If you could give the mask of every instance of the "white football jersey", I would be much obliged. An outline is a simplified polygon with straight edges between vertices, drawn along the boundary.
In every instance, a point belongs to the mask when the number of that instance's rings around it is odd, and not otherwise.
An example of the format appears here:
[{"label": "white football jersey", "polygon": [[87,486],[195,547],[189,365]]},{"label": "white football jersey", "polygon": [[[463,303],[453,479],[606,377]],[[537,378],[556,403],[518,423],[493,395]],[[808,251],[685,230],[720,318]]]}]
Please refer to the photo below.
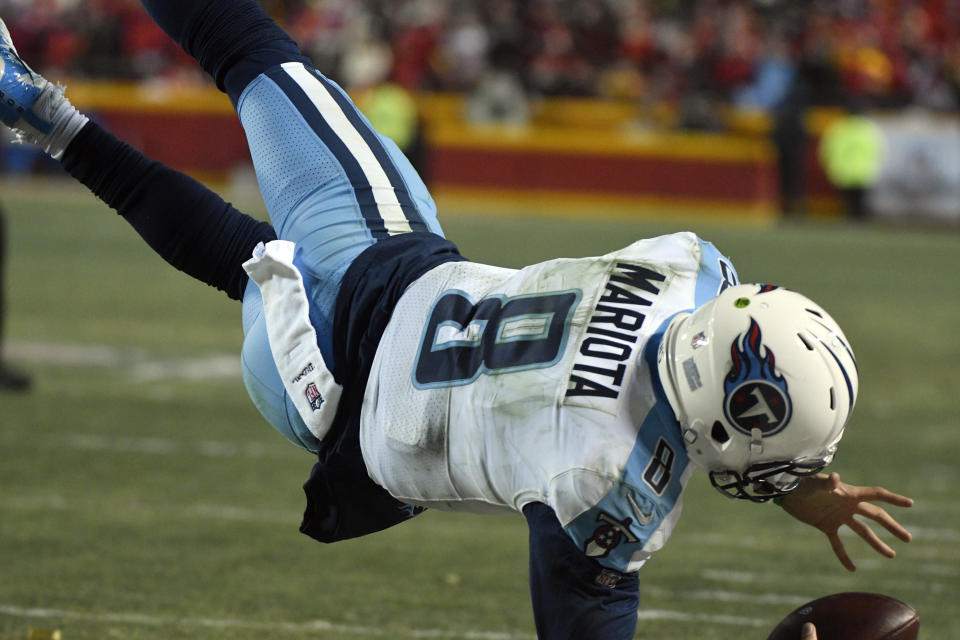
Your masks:
[{"label": "white football jersey", "polygon": [[364,459],[371,477],[399,500],[432,508],[490,513],[520,511],[529,502],[542,502],[554,509],[562,526],[584,552],[612,569],[635,570],[666,541],[680,512],[682,491],[692,471],[675,419],[653,372],[659,338],[668,321],[678,312],[695,308],[737,281],[733,268],[712,246],[687,232],[637,242],[603,257],[553,260],[516,270],[468,262],[448,263],[425,274],[405,291],[381,340],[364,397],[360,436]]}]

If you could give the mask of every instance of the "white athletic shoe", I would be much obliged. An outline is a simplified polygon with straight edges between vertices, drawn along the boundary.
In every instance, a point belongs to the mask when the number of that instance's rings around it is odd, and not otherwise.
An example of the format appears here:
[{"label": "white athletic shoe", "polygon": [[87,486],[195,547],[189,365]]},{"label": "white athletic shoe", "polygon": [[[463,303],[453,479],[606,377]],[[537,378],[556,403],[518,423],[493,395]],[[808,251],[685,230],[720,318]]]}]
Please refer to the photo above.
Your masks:
[{"label": "white athletic shoe", "polygon": [[39,146],[55,158],[60,158],[68,144],[88,120],[73,107],[64,95],[64,87],[49,82],[30,68],[19,56],[5,23],[0,18],[0,122],[12,128],[21,139]]},{"label": "white athletic shoe", "polygon": [[52,88],[49,83],[22,61],[17,52],[5,23],[0,18],[0,119],[5,125],[18,129],[30,128],[42,134],[49,134],[55,125],[50,118],[51,110],[47,104],[51,100],[41,100],[47,88]]}]

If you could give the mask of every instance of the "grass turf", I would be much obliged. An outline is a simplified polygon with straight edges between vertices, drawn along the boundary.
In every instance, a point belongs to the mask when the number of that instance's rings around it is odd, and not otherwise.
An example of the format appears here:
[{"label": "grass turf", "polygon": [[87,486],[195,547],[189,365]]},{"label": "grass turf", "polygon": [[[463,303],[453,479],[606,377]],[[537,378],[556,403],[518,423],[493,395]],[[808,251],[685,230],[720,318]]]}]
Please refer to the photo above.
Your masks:
[{"label": "grass turf", "polygon": [[[526,534],[522,518],[466,516],[429,512],[404,525],[362,540],[321,547],[298,533],[302,484],[312,463],[310,457],[289,445],[258,417],[231,365],[240,345],[239,305],[167,267],[120,219],[76,187],[61,183],[0,183],[0,198],[9,212],[10,242],[8,335],[13,356],[36,377],[30,395],[0,395],[0,639],[26,638],[28,628],[62,628],[64,640],[104,638],[532,638],[533,631],[526,579]],[[852,535],[844,538],[860,570],[850,575],[835,561],[823,535],[785,517],[776,507],[742,504],[717,496],[701,475],[692,481],[683,518],[671,542],[642,569],[639,637],[662,639],[762,638],[790,610],[809,599],[841,591],[879,591],[908,602],[920,611],[924,638],[960,637],[956,602],[960,601],[960,512],[954,490],[960,481],[958,291],[954,280],[960,241],[958,234],[895,230],[870,225],[792,224],[768,227],[677,219],[572,219],[497,215],[465,210],[444,217],[445,231],[471,259],[515,267],[551,257],[602,254],[638,238],[690,228],[731,256],[743,281],[765,281],[799,289],[825,306],[845,328],[861,364],[861,399],[833,468],[853,483],[880,484],[918,499],[914,509],[895,513],[916,535],[895,560],[882,559]]]}]

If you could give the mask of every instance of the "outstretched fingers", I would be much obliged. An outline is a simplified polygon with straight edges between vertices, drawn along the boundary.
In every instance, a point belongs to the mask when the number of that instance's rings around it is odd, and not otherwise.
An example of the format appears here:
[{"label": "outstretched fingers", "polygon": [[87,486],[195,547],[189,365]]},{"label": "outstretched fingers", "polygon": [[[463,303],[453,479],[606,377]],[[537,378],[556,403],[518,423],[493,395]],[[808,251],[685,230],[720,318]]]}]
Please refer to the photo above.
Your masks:
[{"label": "outstretched fingers", "polygon": [[894,493],[882,487],[860,487],[856,497],[862,501],[869,501],[873,502],[878,501],[884,502],[901,507],[911,507],[914,501],[909,497]]},{"label": "outstretched fingers", "polygon": [[877,506],[867,503],[860,503],[858,513],[875,521],[881,525],[899,539],[905,542],[910,542],[912,539],[912,534],[885,510]]},{"label": "outstretched fingers", "polygon": [[856,567],[846,550],[840,538],[837,530],[827,532],[828,539],[835,554],[843,566],[849,571],[856,571]]},{"label": "outstretched fingers", "polygon": [[895,557],[896,553],[890,546],[883,542],[867,524],[857,519],[852,519],[847,525],[871,546],[875,550],[879,553],[889,558]]},{"label": "outstretched fingers", "polygon": [[826,535],[835,554],[843,566],[850,571],[855,571],[856,567],[840,539],[839,530],[844,526],[848,527],[880,554],[889,558],[896,557],[896,551],[879,537],[868,520],[873,520],[901,541],[908,542],[912,539],[911,534],[883,508],[873,502],[884,503],[900,507],[912,507],[913,499],[877,486],[860,487],[841,482],[838,474],[832,473],[805,478],[798,491],[784,499],[782,506],[793,517],[820,530]]}]

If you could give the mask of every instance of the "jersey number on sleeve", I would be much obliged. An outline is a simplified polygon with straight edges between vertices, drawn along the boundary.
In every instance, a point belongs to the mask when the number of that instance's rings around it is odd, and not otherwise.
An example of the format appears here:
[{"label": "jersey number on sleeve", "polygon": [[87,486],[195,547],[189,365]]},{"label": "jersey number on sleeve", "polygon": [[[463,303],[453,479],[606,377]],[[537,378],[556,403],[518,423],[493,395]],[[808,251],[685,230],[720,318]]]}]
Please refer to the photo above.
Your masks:
[{"label": "jersey number on sleeve", "polygon": [[567,291],[516,297],[490,296],[475,303],[462,291],[447,291],[436,301],[425,328],[414,373],[414,384],[422,388],[463,385],[471,382],[482,374],[494,374],[553,366],[561,357],[568,333],[573,310],[580,298],[580,291]]},{"label": "jersey number on sleeve", "polygon": [[655,451],[643,474],[643,479],[657,495],[661,495],[668,485],[671,479],[675,457],[675,453],[669,444],[662,438],[660,438]]},{"label": "jersey number on sleeve", "polygon": [[728,288],[739,284],[736,273],[728,261],[722,259],[718,259],[720,273],[722,277],[722,280],[717,292],[717,296]]}]

